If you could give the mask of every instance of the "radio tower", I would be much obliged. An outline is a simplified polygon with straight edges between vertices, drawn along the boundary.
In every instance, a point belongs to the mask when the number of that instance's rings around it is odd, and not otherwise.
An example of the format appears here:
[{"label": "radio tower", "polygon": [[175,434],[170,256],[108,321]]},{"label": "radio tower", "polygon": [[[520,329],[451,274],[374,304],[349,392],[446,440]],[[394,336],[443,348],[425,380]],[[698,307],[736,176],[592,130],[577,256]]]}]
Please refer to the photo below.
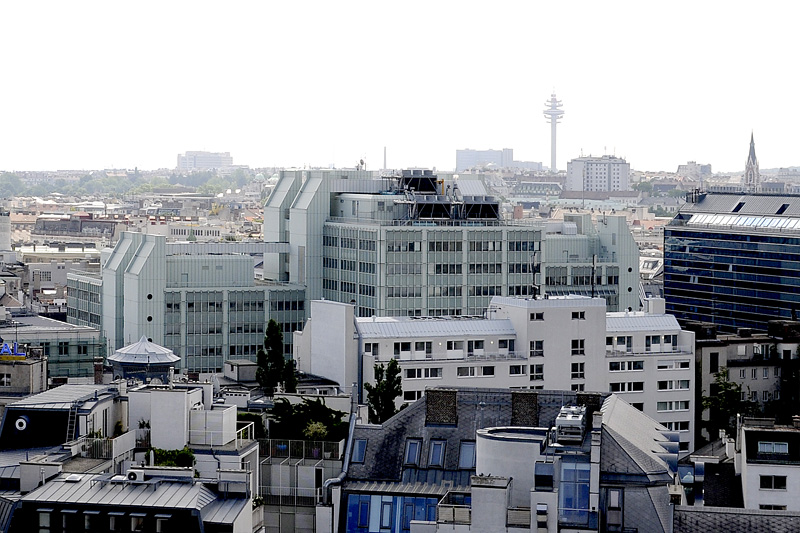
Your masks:
[{"label": "radio tower", "polygon": [[544,117],[551,123],[551,163],[550,168],[551,172],[557,172],[556,161],[556,128],[561,119],[564,114],[564,110],[561,110],[562,102],[556,98],[555,93],[552,93],[550,99],[544,103],[547,107],[544,111]]}]

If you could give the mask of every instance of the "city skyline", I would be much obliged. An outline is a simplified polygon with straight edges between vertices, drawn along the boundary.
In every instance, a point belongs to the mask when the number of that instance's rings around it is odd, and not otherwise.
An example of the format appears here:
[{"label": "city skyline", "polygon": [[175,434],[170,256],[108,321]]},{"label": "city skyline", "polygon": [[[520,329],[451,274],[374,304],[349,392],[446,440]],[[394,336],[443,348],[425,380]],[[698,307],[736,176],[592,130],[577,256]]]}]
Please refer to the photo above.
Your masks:
[{"label": "city skyline", "polygon": [[518,160],[549,162],[550,128],[541,117],[541,104],[553,91],[564,104],[565,117],[558,130],[558,168],[579,155],[621,155],[637,170],[672,171],[689,159],[711,164],[718,173],[744,170],[749,134],[754,131],[762,168],[795,166],[791,128],[800,110],[790,84],[781,82],[785,53],[792,48],[792,4],[722,12],[714,6],[679,3],[662,13],[629,1],[602,5],[580,2],[569,11],[554,5],[451,3],[261,5],[247,2],[219,9],[208,3],[137,4],[137,11],[94,1],[77,6],[10,4],[0,8],[3,24],[0,43],[9,53],[4,65],[3,107],[0,113],[0,168],[4,171],[119,168],[174,168],[176,154],[190,150],[229,151],[235,163],[255,167],[278,166],[353,167],[364,157],[368,169],[381,168],[386,146],[388,167],[454,169],[456,149],[514,149]]}]

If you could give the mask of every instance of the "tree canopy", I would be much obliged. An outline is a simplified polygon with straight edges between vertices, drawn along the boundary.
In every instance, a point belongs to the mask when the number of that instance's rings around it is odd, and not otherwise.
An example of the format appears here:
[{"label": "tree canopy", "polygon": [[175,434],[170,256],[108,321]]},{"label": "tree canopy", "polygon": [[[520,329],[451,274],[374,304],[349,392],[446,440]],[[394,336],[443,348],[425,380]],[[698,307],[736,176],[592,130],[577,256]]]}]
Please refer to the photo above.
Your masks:
[{"label": "tree canopy", "polygon": [[378,364],[374,366],[375,378],[375,385],[365,382],[364,387],[367,391],[367,402],[369,413],[369,419],[370,423],[382,423],[390,418],[398,412],[394,401],[402,394],[402,388],[399,364],[395,359],[391,359],[387,364],[385,368],[383,364]]},{"label": "tree canopy", "polygon": [[715,375],[715,381],[711,386],[710,395],[702,397],[702,407],[709,410],[709,420],[701,422],[703,426],[708,432],[710,440],[717,440],[720,430],[724,430],[729,437],[736,437],[736,415],[751,416],[759,413],[758,403],[747,399],[743,399],[741,384],[729,381],[728,368],[723,367]]},{"label": "tree canopy", "polygon": [[322,399],[311,400],[305,398],[302,403],[292,405],[286,398],[277,398],[271,413],[273,419],[270,428],[270,438],[276,439],[320,440],[339,441],[347,436],[347,423],[343,418],[346,413],[328,407]]},{"label": "tree canopy", "polygon": [[256,374],[256,378],[260,385],[268,393],[274,392],[275,388],[283,376],[285,361],[283,353],[283,335],[280,326],[274,319],[270,319],[268,323],[263,344],[257,352],[257,362],[258,366]]}]

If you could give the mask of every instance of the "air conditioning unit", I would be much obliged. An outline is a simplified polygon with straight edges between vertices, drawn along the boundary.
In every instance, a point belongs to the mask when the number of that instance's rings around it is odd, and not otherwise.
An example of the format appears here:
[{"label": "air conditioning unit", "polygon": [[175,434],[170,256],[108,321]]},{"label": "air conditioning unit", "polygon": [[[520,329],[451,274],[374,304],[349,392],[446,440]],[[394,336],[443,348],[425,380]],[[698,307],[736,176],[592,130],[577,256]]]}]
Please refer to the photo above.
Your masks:
[{"label": "air conditioning unit", "polygon": [[145,474],[144,470],[130,469],[126,476],[128,481],[140,482],[145,480]]}]

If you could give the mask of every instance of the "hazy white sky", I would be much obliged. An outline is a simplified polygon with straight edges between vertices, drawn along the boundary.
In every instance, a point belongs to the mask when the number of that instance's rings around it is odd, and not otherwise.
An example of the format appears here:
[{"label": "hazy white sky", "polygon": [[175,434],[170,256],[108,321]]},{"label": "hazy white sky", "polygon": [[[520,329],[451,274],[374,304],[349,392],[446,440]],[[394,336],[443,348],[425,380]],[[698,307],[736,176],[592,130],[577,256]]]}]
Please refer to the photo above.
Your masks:
[{"label": "hazy white sky", "polygon": [[190,150],[230,151],[236,163],[257,166],[352,165],[365,155],[369,169],[382,167],[384,145],[388,149],[388,166],[454,168],[456,148],[514,148],[516,159],[550,162],[550,128],[541,114],[554,88],[566,113],[558,133],[558,168],[581,154],[615,153],[628,159],[635,170],[672,170],[689,159],[712,164],[715,172],[743,169],[753,129],[761,168],[800,165],[795,125],[800,117],[797,26],[800,4],[793,2],[562,2],[524,1],[214,2],[168,0],[156,2],[3,2],[0,6],[0,170],[175,167],[177,154]]}]

